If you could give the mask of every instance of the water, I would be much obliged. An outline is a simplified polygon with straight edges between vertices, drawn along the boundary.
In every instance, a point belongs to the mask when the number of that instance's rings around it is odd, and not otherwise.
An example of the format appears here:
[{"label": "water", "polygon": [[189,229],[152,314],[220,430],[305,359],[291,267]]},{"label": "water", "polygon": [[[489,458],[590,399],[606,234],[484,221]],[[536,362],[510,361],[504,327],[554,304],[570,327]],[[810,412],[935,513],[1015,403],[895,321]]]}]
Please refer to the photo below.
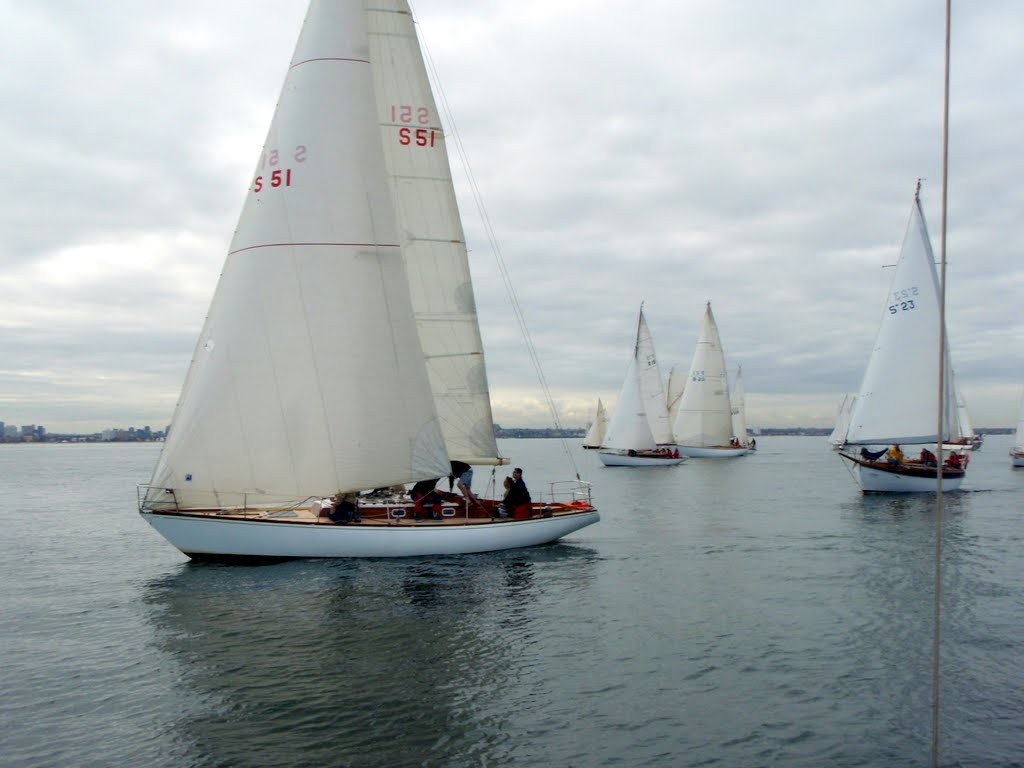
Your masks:
[{"label": "water", "polygon": [[[817,438],[764,438],[756,455],[733,461],[690,461],[678,468],[608,469],[573,443],[574,458],[593,487],[604,520],[554,546],[486,555],[392,561],[298,561],[263,567],[191,565],[135,514],[135,484],[147,481],[159,445],[0,445],[0,553],[0,764],[7,766],[348,766],[927,766],[931,734],[931,666],[934,498],[862,497],[843,463]],[[971,464],[965,491],[944,499],[941,750],[943,766],[1024,766],[1024,628],[1022,510],[1023,471],[1009,467],[1010,436],[990,436]],[[569,476],[558,440],[502,441],[536,495],[548,478]],[[479,467],[474,485],[480,491],[488,474]]]}]

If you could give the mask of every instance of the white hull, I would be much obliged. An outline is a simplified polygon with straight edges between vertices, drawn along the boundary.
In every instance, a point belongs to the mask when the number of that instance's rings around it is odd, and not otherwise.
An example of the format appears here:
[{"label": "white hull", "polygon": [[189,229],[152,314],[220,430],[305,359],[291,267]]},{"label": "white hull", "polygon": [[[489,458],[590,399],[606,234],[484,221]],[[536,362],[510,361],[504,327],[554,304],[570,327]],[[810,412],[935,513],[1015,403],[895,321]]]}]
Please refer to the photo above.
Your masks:
[{"label": "white hull", "polygon": [[[896,474],[858,464],[858,480],[863,492],[894,493],[932,493],[936,490],[937,482],[935,477],[919,477]],[[942,488],[943,492],[958,490],[963,480],[963,475],[943,480]]]},{"label": "white hull", "polygon": [[1011,459],[1011,463],[1013,467],[1024,467],[1024,451],[1016,452],[1011,451],[1010,454]]},{"label": "white hull", "polygon": [[681,455],[677,457],[663,456],[633,456],[613,452],[601,451],[598,455],[604,465],[610,467],[640,467],[673,466],[678,465],[685,461],[685,456]]},{"label": "white hull", "polygon": [[[857,465],[858,482],[863,492],[868,493],[934,493],[937,487],[936,469],[915,463],[903,464],[891,467],[880,462],[869,462],[841,453],[841,457]],[[967,472],[945,468],[943,472],[942,492],[958,490]]]},{"label": "white hull", "polygon": [[601,519],[596,510],[539,518],[459,523],[417,523],[410,521],[376,524],[353,523],[344,525],[299,523],[283,521],[226,519],[209,516],[190,516],[174,513],[141,512],[142,517],[173,545],[190,557],[207,558],[327,558],[401,557],[464,554],[521,548],[553,542]]},{"label": "white hull", "polygon": [[725,446],[719,447],[702,447],[679,445],[680,453],[693,458],[732,458],[742,456],[751,452],[751,448]]}]

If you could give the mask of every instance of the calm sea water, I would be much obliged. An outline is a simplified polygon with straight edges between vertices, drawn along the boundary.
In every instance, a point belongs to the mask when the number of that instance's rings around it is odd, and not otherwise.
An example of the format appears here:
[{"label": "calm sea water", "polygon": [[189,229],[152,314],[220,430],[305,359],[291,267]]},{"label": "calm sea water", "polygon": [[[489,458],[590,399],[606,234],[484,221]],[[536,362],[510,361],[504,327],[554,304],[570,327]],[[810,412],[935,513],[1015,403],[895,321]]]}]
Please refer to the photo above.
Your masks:
[{"label": "calm sea water", "polygon": [[[677,468],[607,469],[572,442],[574,460],[593,487],[604,520],[557,545],[497,554],[391,561],[298,561],[263,567],[192,565],[137,517],[134,486],[148,479],[159,445],[0,445],[0,579],[0,764],[7,766],[353,766],[922,766],[929,761],[935,503],[932,497],[866,498],[823,438],[765,438],[755,456],[722,462],[692,460]],[[1024,471],[1009,468],[1010,436],[991,436],[972,461],[965,491],[945,498],[940,749],[943,766],[1024,766]],[[569,476],[570,466],[557,440],[502,441],[536,494],[548,478]]]}]

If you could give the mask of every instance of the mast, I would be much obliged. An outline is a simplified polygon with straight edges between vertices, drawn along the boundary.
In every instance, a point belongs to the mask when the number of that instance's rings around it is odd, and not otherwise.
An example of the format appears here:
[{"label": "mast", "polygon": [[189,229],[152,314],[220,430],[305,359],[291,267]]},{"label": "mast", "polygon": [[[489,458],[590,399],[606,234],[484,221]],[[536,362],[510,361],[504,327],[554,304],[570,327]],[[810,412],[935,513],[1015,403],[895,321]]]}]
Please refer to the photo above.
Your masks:
[{"label": "mast", "polygon": [[932,662],[932,720],[931,763],[934,768],[939,766],[940,654],[941,582],[942,535],[943,531],[942,454],[944,406],[943,393],[944,384],[945,326],[946,258],[949,109],[951,0],[945,0],[945,11],[943,130],[942,182],[941,187],[939,345],[940,374],[938,378],[937,446],[936,455],[938,459],[936,498],[936,514]]}]

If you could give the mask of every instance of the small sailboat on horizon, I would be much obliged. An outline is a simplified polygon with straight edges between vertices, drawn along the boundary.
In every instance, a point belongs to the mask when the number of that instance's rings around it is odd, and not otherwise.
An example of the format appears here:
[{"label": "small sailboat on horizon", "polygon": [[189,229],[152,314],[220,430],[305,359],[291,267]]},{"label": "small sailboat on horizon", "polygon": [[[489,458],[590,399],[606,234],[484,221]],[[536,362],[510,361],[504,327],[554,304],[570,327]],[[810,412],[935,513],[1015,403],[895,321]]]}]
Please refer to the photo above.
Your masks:
[{"label": "small sailboat on horizon", "polygon": [[1021,396],[1018,411],[1018,420],[1015,431],[1015,437],[1014,444],[1009,453],[1012,467],[1024,467],[1024,395]]},{"label": "small sailboat on horizon", "polygon": [[833,430],[828,439],[828,443],[833,450],[842,450],[846,443],[846,437],[849,427],[851,414],[856,400],[856,394],[848,393],[843,396],[843,398],[838,408],[836,422]]},{"label": "small sailboat on horizon", "polygon": [[312,0],[243,209],[165,441],[149,484],[140,489],[139,513],[170,543],[193,559],[235,560],[319,557],[397,557],[497,551],[552,542],[600,520],[585,483],[570,481],[540,500],[517,506],[517,516],[501,517],[500,499],[465,499],[440,492],[414,499],[405,486],[432,485],[460,464],[497,466],[509,461],[498,452],[466,246],[441,125],[407,0],[381,0],[369,7],[357,0]]},{"label": "small sailboat on horizon", "polygon": [[[862,446],[859,456],[843,451],[840,456],[855,465],[860,488],[866,493],[935,492],[939,458],[896,458],[903,445],[936,446],[940,440],[935,431],[939,406],[935,383],[943,375],[943,444],[958,432],[955,396],[947,342],[941,371],[936,329],[939,329],[940,288],[931,245],[921,205],[919,180],[900,256],[894,271],[878,335],[852,411],[845,441],[847,452],[851,446]],[[961,454],[953,452],[941,468],[943,492],[958,489],[967,471]],[[893,446],[891,459],[885,456],[887,446]]]},{"label": "small sailboat on horizon", "polygon": [[741,447],[747,448],[752,452],[756,451],[756,440],[749,435],[746,418],[745,399],[745,388],[742,373],[742,366],[738,366],[730,401],[731,400],[733,431],[734,439],[738,441]]},{"label": "small sailboat on horizon", "polygon": [[635,340],[624,380],[601,446],[598,451],[599,460],[608,467],[667,466],[681,464],[685,459],[673,445],[664,390],[662,384],[652,337],[641,304]]},{"label": "small sailboat on horizon", "polygon": [[684,389],[680,398],[673,433],[680,452],[689,457],[716,458],[732,458],[742,456],[750,452],[750,448],[742,446],[734,433],[733,414],[729,391],[725,357],[717,325],[711,307],[711,302],[707,302],[699,336]]},{"label": "small sailboat on horizon", "polygon": [[585,436],[582,444],[584,449],[599,449],[607,431],[608,417],[604,406],[602,400],[598,398],[595,416]]},{"label": "small sailboat on horizon", "polygon": [[958,379],[954,370],[952,376],[954,396],[957,410],[958,435],[952,437],[950,442],[944,445],[945,450],[975,451],[981,448],[983,441],[982,435],[975,432],[965,398],[959,386]]}]

